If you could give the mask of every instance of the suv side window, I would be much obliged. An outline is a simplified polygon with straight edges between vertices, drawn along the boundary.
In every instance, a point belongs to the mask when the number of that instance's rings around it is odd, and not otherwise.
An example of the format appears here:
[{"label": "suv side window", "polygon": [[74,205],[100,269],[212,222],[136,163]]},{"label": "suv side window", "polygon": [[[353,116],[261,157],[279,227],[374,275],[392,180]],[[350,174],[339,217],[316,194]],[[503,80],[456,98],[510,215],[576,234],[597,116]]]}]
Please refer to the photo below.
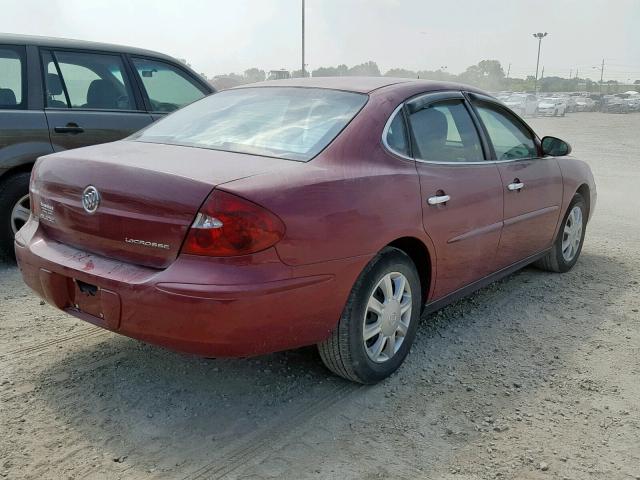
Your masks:
[{"label": "suv side window", "polygon": [[429,104],[425,107],[410,113],[409,122],[413,135],[414,145],[414,157],[421,160],[441,162],[479,162],[484,160],[480,139],[472,120],[462,100],[456,99]]},{"label": "suv side window", "polygon": [[146,91],[153,112],[170,112],[201,98],[208,94],[182,70],[168,63],[158,60],[143,58],[132,58],[134,67],[138,74]]},{"label": "suv side window", "polygon": [[497,160],[506,160],[532,158],[538,157],[537,148],[532,135],[527,128],[514,118],[501,111],[501,109],[488,103],[481,102],[474,104],[480,118],[484,125],[490,140],[493,145]]},{"label": "suv side window", "polygon": [[25,52],[23,47],[4,46],[0,44],[0,109],[22,109],[26,107],[26,96],[23,91],[25,75]]},{"label": "suv side window", "polygon": [[118,55],[62,51],[55,52],[43,52],[42,57],[45,75],[46,97],[46,106],[50,108],[61,108],[115,110],[136,110],[135,103],[130,83],[124,69],[122,58]]}]

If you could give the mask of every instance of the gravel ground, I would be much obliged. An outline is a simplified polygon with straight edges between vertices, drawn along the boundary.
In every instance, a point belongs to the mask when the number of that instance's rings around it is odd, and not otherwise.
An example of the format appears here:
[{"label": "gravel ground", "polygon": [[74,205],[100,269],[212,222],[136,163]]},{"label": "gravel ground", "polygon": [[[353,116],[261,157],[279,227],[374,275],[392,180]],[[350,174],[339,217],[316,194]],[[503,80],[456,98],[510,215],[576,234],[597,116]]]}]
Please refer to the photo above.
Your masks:
[{"label": "gravel ground", "polygon": [[308,348],[251,359],[205,360],[174,353],[101,330],[59,312],[40,301],[22,284],[16,267],[0,264],[0,476],[12,479],[140,479],[385,478],[474,479],[497,478],[538,479],[640,479],[640,225],[638,221],[640,173],[640,114],[616,115],[587,113],[529,121],[540,134],[555,134],[574,144],[574,154],[591,163],[599,189],[599,201],[578,265],[566,275],[550,274],[529,267],[423,320],[414,347],[403,368],[388,380],[374,387],[357,386],[332,376],[322,367],[315,349]]}]

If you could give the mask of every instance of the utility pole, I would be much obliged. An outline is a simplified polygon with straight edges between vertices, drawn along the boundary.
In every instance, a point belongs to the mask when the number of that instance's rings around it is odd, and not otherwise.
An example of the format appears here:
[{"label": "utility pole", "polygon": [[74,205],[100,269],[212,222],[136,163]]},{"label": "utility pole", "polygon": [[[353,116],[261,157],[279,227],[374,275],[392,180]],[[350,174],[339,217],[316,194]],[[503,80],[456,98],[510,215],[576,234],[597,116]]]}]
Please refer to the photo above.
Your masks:
[{"label": "utility pole", "polygon": [[578,68],[576,68],[575,79],[578,79]]},{"label": "utility pole", "polygon": [[603,77],[604,67],[604,58],[603,58],[601,66],[601,70],[600,87],[600,96],[602,96]]},{"label": "utility pole", "polygon": [[538,39],[539,44],[538,45],[537,61],[536,66],[536,74],[534,87],[534,91],[537,92],[537,86],[538,74],[540,55],[541,46],[541,42],[542,38],[546,37],[548,34],[547,32],[541,33],[543,32],[533,33],[533,37]]},{"label": "utility pole", "polygon": [[508,70],[506,76],[507,80],[509,77],[510,73],[511,63],[509,63],[508,66]]},{"label": "utility pole", "polygon": [[305,0],[302,0],[302,43],[302,67],[301,69],[302,73],[302,77],[306,77],[305,52]]}]

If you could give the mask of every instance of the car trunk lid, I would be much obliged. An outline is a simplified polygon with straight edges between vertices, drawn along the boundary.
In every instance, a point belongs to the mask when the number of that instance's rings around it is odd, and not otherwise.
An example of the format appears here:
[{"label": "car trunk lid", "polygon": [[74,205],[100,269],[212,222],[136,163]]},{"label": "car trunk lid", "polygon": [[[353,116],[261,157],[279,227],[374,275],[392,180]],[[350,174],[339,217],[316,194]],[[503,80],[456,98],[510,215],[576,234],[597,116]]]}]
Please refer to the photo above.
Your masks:
[{"label": "car trunk lid", "polygon": [[[34,213],[49,238],[86,251],[132,263],[159,268],[167,267],[177,256],[187,232],[200,207],[215,186],[299,163],[278,159],[196,148],[128,141],[112,143],[59,153],[41,158],[37,163],[32,176],[31,192]],[[99,205],[94,213],[87,212],[83,205],[83,194],[90,185],[99,192]]]}]

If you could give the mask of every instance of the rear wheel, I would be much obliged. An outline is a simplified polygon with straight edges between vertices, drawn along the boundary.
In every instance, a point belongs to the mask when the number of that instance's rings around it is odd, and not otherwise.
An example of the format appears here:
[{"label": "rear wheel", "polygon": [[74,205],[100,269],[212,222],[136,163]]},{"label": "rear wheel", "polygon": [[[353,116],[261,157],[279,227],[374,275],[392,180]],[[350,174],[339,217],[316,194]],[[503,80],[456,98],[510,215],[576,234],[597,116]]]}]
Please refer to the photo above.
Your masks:
[{"label": "rear wheel", "polygon": [[0,183],[0,255],[9,257],[13,257],[14,253],[14,246],[13,248],[15,234],[26,222],[30,215],[29,192],[29,186],[30,172],[23,172],[11,176]]},{"label": "rear wheel", "polygon": [[587,214],[585,199],[580,194],[576,194],[573,199],[565,215],[561,228],[550,252],[535,264],[542,269],[562,273],[568,271],[575,265],[580,255],[584,240]]},{"label": "rear wheel", "polygon": [[327,367],[336,374],[352,381],[367,384],[373,384],[387,377],[399,368],[409,351],[414,338],[420,316],[421,298],[421,285],[415,266],[410,258],[403,252],[394,248],[384,248],[367,266],[356,281],[337,326],[328,339],[318,345],[320,356]]}]

